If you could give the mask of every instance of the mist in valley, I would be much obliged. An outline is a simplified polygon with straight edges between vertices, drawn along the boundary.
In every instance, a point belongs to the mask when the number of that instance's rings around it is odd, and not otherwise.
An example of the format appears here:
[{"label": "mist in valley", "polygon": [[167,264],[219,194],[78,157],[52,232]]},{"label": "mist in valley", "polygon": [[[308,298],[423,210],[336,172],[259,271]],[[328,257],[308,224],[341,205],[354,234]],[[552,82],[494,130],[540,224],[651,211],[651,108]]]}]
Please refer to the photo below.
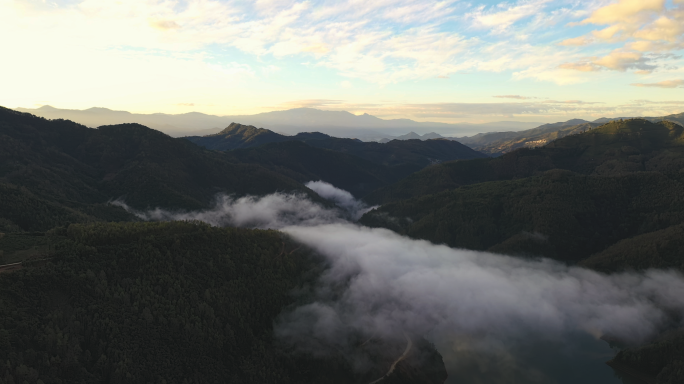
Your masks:
[{"label": "mist in valley", "polygon": [[353,356],[360,340],[381,339],[404,343],[405,336],[425,337],[435,345],[444,358],[451,382],[490,383],[522,383],[620,382],[605,363],[616,353],[601,338],[639,344],[666,328],[678,324],[684,312],[684,278],[676,272],[651,270],[643,273],[624,273],[607,275],[545,259],[525,259],[448,247],[401,236],[389,230],[361,226],[353,222],[370,208],[346,192],[320,180],[306,185],[338,206],[326,207],[295,194],[278,193],[260,197],[240,197],[219,196],[211,210],[180,212],[158,209],[142,212],[133,210],[120,201],[113,203],[124,207],[144,220],[199,220],[217,226],[236,226],[280,230],[326,259],[327,266],[315,286],[298,293],[306,296],[303,304],[282,313],[274,327],[279,340],[297,353],[324,354],[332,350]]}]

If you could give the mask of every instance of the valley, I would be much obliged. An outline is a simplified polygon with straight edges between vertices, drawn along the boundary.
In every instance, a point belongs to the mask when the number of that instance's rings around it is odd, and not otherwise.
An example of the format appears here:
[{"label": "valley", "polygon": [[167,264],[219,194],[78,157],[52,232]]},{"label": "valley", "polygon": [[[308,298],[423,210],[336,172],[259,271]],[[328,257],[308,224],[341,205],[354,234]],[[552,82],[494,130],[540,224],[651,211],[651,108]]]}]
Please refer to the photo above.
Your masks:
[{"label": "valley", "polygon": [[[624,365],[651,382],[674,383],[681,379],[681,329],[676,325],[683,307],[660,287],[671,278],[676,289],[684,263],[680,243],[684,213],[684,128],[671,120],[626,119],[597,124],[561,125],[537,132],[557,135],[538,145],[517,147],[494,158],[452,140],[440,139],[367,142],[312,132],[290,136],[236,123],[213,135],[174,138],[136,123],[89,128],[70,121],[46,119],[6,109],[0,109],[0,269],[0,343],[8,368],[0,379],[51,382],[123,382],[348,383],[359,382],[444,384],[450,369],[460,379],[469,369],[439,355],[452,356],[438,332],[460,330],[452,341],[477,350],[487,339],[457,306],[466,296],[420,296],[418,303],[409,302],[415,270],[431,271],[448,286],[467,278],[459,263],[478,265],[480,274],[501,276],[493,268],[545,276],[551,290],[562,288],[565,274],[626,290],[620,276],[632,273],[653,288],[648,309],[633,309],[649,319],[639,326],[645,336],[633,341],[613,323],[623,321],[597,309],[585,309],[606,320],[604,339],[622,343],[616,354],[604,351],[605,341],[591,341],[618,371]],[[635,304],[619,295],[596,298],[593,293],[561,292],[557,295],[627,307]],[[576,332],[582,321],[574,309],[560,309],[569,322],[555,338]],[[392,279],[372,263],[383,265],[419,263]],[[518,318],[522,328],[539,321],[503,307],[497,318]],[[492,287],[482,285],[477,302],[497,301]],[[486,331],[504,339],[514,336],[496,321]],[[548,381],[563,369],[539,368]],[[676,274],[657,277],[646,272],[655,267]],[[430,297],[441,300],[422,309],[411,308]],[[522,359],[528,346],[514,342]],[[514,277],[496,277],[517,288]],[[476,305],[470,315],[483,311]]]}]

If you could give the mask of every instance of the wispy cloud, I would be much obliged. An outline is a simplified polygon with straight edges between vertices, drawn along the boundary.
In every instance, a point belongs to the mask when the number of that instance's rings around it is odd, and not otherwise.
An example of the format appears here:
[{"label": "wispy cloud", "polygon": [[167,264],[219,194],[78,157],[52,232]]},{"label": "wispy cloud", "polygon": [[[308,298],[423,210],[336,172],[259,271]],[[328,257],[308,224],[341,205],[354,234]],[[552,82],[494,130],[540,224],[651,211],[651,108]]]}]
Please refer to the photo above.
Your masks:
[{"label": "wispy cloud", "polygon": [[574,38],[566,39],[560,42],[559,45],[564,46],[584,46],[589,44],[593,42],[594,40],[588,37],[584,36]]},{"label": "wispy cloud", "polygon": [[315,99],[310,99],[308,100],[297,100],[286,102],[281,104],[276,107],[280,109],[299,108],[321,108],[328,109],[328,107],[339,107],[343,105],[343,100]]},{"label": "wispy cloud", "polygon": [[505,2],[496,7],[490,7],[480,6],[477,10],[466,15],[466,17],[472,20],[474,28],[485,28],[489,30],[493,33],[506,33],[513,24],[522,19],[538,15],[550,0],[529,0],[527,1],[520,1],[515,4],[507,6]]},{"label": "wispy cloud", "polygon": [[[396,106],[441,101],[487,101],[492,95],[517,95],[516,83],[542,82],[545,94],[558,95],[556,86],[577,85],[573,95],[553,97],[576,99],[589,92],[588,84],[611,79],[611,88],[627,87],[636,81],[630,76],[663,71],[673,78],[681,76],[682,59],[677,55],[684,47],[684,3],[659,0],[514,0],[497,2],[446,0],[428,2],[420,0],[260,0],[249,2],[234,0],[71,0],[54,5],[37,1],[0,0],[0,34],[14,37],[3,41],[3,53],[23,59],[2,62],[4,72],[19,74],[4,82],[0,101],[18,106],[34,104],[37,99],[71,99],[70,107],[87,107],[95,94],[103,95],[96,103],[142,112],[140,105],[145,104],[149,113],[162,106],[175,105],[185,113],[187,106],[177,105],[174,100],[194,100],[196,106],[217,105],[206,113],[224,114],[262,111],[268,106],[286,107],[289,99],[303,99],[299,106],[339,108],[330,101],[339,97],[334,91],[357,95],[356,104],[383,104],[388,98],[387,108],[394,111]],[[479,81],[492,74],[501,77],[492,91],[479,92]],[[41,86],[41,95],[24,83],[28,77]],[[439,81],[445,92],[425,92]],[[42,64],[45,57],[52,57],[49,68]],[[614,94],[614,98],[623,100],[624,94]]]},{"label": "wispy cloud", "polygon": [[667,88],[684,88],[684,80],[680,79],[675,80],[668,80],[652,83],[635,83],[631,84],[632,86],[643,87]]},{"label": "wispy cloud", "polygon": [[582,46],[594,42],[621,44],[621,48],[595,60],[589,65],[576,65],[574,69],[585,71],[593,67],[619,71],[634,70],[640,73],[649,73],[659,68],[658,64],[650,60],[644,53],[652,53],[684,49],[684,8],[676,5],[669,8],[665,0],[620,0],[606,5],[595,10],[578,24],[600,26],[600,29],[593,30],[589,35],[576,37],[564,40],[559,44],[566,46]]},{"label": "wispy cloud", "polygon": [[[502,3],[495,7],[473,6],[452,0],[429,2],[414,0],[388,0],[364,3],[355,0],[337,1],[291,1],[261,0],[251,5],[235,1],[189,0],[177,3],[160,0],[135,1],[131,0],[86,0],[75,5],[45,12],[33,12],[13,5],[7,21],[21,17],[36,36],[57,41],[69,41],[94,49],[118,47],[134,47],[144,49],[139,55],[150,54],[144,50],[165,50],[179,54],[184,51],[203,50],[214,45],[229,46],[259,57],[271,55],[277,59],[293,56],[309,57],[314,66],[331,68],[343,76],[383,84],[447,76],[465,70],[493,71],[523,70],[530,61],[543,62],[542,57],[557,56],[562,52],[557,50],[538,55],[540,48],[521,46],[518,40],[534,33],[552,19],[554,23],[571,16],[569,9],[548,9],[550,0],[521,0],[512,4]],[[495,34],[512,33],[502,41],[488,41],[472,34],[472,28],[488,30]],[[504,56],[497,48],[501,43],[509,47]]]},{"label": "wispy cloud", "polygon": [[514,99],[525,100],[536,99],[536,97],[529,97],[518,95],[497,95],[492,97],[497,98],[503,98]]}]

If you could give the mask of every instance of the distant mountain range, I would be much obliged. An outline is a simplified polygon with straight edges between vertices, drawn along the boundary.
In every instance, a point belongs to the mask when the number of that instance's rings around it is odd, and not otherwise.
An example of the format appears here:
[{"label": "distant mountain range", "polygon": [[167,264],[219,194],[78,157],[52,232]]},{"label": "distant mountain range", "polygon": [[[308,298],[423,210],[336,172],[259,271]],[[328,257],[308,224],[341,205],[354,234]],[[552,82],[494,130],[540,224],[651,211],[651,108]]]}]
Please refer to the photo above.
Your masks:
[{"label": "distant mountain range", "polygon": [[48,105],[36,109],[16,108],[15,110],[50,119],[67,119],[91,127],[129,123],[137,123],[163,132],[173,137],[190,136],[201,136],[217,133],[233,122],[265,128],[285,134],[291,135],[304,131],[317,131],[338,137],[357,138],[366,141],[377,141],[381,139],[402,135],[408,131],[423,133],[436,132],[442,135],[460,135],[497,130],[518,130],[532,128],[541,123],[515,122],[506,121],[481,124],[471,124],[467,123],[451,124],[431,122],[418,122],[407,119],[396,119],[386,120],[367,114],[357,115],[344,111],[326,111],[310,108],[301,108],[250,115],[217,116],[194,112],[182,114],[137,114],[124,111],[116,111],[105,108],[92,108],[84,110],[57,109]]},{"label": "distant mountain range", "polygon": [[[440,138],[455,140],[490,156],[496,156],[524,147],[537,147],[568,135],[575,134],[611,121],[627,119],[631,117],[601,118],[591,121],[576,119],[550,124],[505,121],[480,124],[459,123],[453,124],[430,122],[418,122],[407,119],[397,119],[385,120],[368,114],[358,115],[343,111],[326,111],[310,108],[301,108],[250,115],[217,116],[194,112],[182,114],[137,114],[124,111],[116,111],[105,108],[92,108],[84,110],[57,109],[48,105],[36,109],[16,108],[15,110],[50,119],[66,119],[91,127],[129,123],[138,123],[165,133],[173,137],[194,136],[206,136],[218,133],[233,123],[264,128],[285,135],[295,135],[302,132],[313,131],[341,138],[355,138],[365,141],[376,141],[384,143],[394,140],[406,140],[415,139],[426,140]],[[653,122],[668,120],[684,125],[684,113],[659,117],[640,117]]]},{"label": "distant mountain range", "polygon": [[[561,122],[549,124],[545,124],[535,128],[516,132],[496,132],[480,133],[475,136],[455,138],[454,139],[476,150],[491,156],[498,156],[510,152],[519,148],[531,148],[543,146],[552,141],[567,136],[584,132],[591,129],[612,121],[624,120],[631,119],[628,117],[620,117],[618,118],[601,118],[590,122],[582,119],[572,119],[565,122]],[[661,117],[642,117],[641,119],[647,120],[652,122],[667,121],[671,121],[680,124],[684,124],[684,113],[680,113]]]},{"label": "distant mountain range", "polygon": [[387,185],[429,165],[447,161],[483,158],[488,157],[456,141],[443,139],[423,140],[393,140],[386,143],[366,142],[356,139],[334,137],[318,132],[303,132],[293,136],[285,136],[269,130],[240,124],[233,123],[219,133],[206,136],[189,136],[184,139],[211,150],[228,151],[227,155],[239,163],[258,164],[275,172],[282,173],[286,167],[288,176],[301,182],[313,179],[323,179],[351,192],[356,196],[362,196],[383,185]]}]

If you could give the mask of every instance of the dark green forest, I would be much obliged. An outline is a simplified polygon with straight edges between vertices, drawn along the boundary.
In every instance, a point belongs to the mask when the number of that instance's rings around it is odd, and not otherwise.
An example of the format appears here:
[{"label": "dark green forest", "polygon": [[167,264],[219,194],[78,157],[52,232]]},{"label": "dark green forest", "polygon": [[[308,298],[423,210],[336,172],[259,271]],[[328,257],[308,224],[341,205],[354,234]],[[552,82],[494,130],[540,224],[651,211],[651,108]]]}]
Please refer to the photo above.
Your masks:
[{"label": "dark green forest", "polygon": [[137,124],[126,124],[93,129],[65,120],[48,120],[0,107],[0,199],[3,203],[0,209],[0,227],[7,231],[13,228],[29,231],[45,231],[65,222],[86,222],[132,220],[131,216],[121,209],[107,204],[110,200],[123,199],[131,206],[141,209],[159,207],[182,209],[198,209],[208,207],[216,193],[264,195],[276,191],[302,193],[317,201],[319,197],[297,181],[256,164],[237,164],[219,153],[203,149],[185,140],[172,138],[162,133]]},{"label": "dark green forest", "polygon": [[653,123],[641,118],[621,121],[614,121],[593,129],[588,130],[553,141],[543,147],[537,148],[523,148],[498,157],[478,160],[449,162],[428,167],[407,177],[392,185],[377,190],[366,196],[366,200],[375,203],[385,203],[432,194],[466,185],[499,180],[512,180],[534,176],[553,169],[563,169],[587,175],[606,176],[617,176],[636,172],[651,171],[669,174],[678,172],[684,168],[684,127],[668,121]]},{"label": "dark green forest", "polygon": [[331,150],[355,156],[380,165],[391,166],[411,166],[413,171],[434,163],[463,159],[483,158],[488,157],[458,142],[444,139],[425,140],[393,140],[384,144],[373,142],[364,142],[358,139],[338,138],[317,132],[305,132],[292,136],[286,136],[261,128],[233,123],[221,132],[216,134],[202,137],[195,136],[184,138],[205,148],[224,151],[245,148],[251,148],[270,143],[280,143],[288,141],[296,141],[303,142],[313,147]]},{"label": "dark green forest", "polygon": [[[170,222],[166,223],[112,223],[76,224],[56,228],[44,234],[14,235],[0,239],[0,247],[10,255],[29,245],[34,257],[18,271],[0,274],[0,381],[4,383],[323,383],[353,383],[381,377],[391,361],[396,346],[371,344],[358,349],[377,365],[357,373],[344,355],[331,348],[328,355],[320,358],[289,352],[290,346],[277,344],[273,337],[273,324],[283,309],[301,299],[290,294],[294,288],[313,284],[324,264],[313,255],[276,231],[210,227],[203,223]],[[441,357],[424,341],[420,350],[433,356],[428,362],[422,352],[402,363],[401,374],[393,375],[392,383],[440,383],[446,378]]]}]

